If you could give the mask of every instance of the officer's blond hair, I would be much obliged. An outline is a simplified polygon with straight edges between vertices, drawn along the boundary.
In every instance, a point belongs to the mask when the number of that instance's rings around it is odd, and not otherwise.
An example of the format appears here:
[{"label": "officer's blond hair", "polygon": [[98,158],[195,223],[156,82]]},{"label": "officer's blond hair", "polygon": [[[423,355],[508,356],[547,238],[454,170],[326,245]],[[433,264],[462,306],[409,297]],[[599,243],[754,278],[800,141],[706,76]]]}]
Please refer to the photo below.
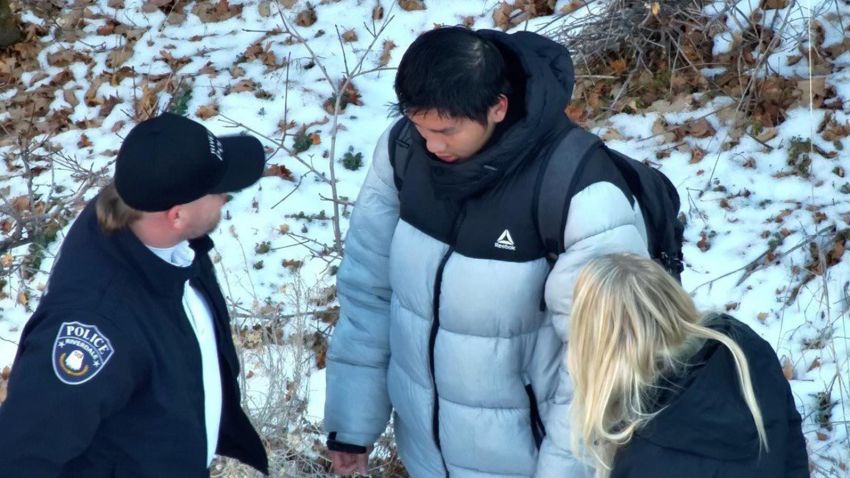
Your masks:
[{"label": "officer's blond hair", "polygon": [[742,397],[752,416],[762,449],[767,449],[766,435],[761,412],[754,393],[747,360],[739,346],[728,336],[704,325],[705,317],[698,312],[690,296],[664,269],[650,259],[628,254],[613,254],[593,259],[583,268],[576,283],[572,308],[567,363],[574,386],[574,395],[571,407],[572,448],[576,454],[588,456],[597,468],[597,477],[608,477],[617,449],[629,442],[633,434],[659,413],[652,402],[661,377],[682,373],[685,362],[708,340],[718,341],[729,350],[736,366]]},{"label": "officer's blond hair", "polygon": [[98,222],[102,230],[108,233],[116,232],[126,228],[142,216],[141,212],[128,206],[119,195],[113,181],[101,190],[97,200],[96,207]]}]

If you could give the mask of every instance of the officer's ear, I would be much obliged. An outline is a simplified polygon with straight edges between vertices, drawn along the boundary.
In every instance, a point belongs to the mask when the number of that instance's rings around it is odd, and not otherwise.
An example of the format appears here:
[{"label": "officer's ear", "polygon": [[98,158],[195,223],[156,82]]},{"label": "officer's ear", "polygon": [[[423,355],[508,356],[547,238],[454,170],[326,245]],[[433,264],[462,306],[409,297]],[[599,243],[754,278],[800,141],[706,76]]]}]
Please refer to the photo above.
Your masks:
[{"label": "officer's ear", "polygon": [[176,205],[165,211],[165,218],[168,225],[171,229],[180,231],[186,228],[188,219],[188,210],[181,205]]}]

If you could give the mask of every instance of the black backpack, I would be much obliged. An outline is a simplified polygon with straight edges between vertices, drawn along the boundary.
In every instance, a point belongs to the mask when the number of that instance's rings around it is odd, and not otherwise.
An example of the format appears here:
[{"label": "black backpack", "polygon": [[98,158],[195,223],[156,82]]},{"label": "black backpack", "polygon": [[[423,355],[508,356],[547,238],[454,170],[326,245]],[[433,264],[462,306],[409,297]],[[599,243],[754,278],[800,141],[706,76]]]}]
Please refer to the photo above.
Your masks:
[{"label": "black backpack", "polygon": [[[547,258],[552,265],[565,250],[563,232],[566,225],[568,209],[584,167],[597,148],[604,148],[627,183],[630,190],[640,205],[648,235],[648,251],[651,257],[661,265],[678,281],[684,268],[682,250],[684,226],[678,217],[680,206],[679,194],[668,178],[658,170],[618,152],[607,148],[600,138],[578,126],[573,126],[565,130],[561,139],[544,160],[545,164],[541,167],[537,181],[537,198],[533,212],[539,235],[546,250]],[[395,185],[399,190],[410,154],[410,122],[402,119],[393,128],[390,134],[389,158],[394,170]],[[576,158],[571,161],[551,161],[552,157]]]}]

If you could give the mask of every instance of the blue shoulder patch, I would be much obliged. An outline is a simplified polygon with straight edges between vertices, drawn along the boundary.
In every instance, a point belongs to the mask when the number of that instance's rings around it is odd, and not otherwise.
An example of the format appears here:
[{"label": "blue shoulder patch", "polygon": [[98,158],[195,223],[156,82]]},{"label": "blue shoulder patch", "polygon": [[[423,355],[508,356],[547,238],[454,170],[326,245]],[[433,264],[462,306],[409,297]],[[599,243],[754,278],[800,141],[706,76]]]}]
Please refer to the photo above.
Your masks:
[{"label": "blue shoulder patch", "polygon": [[68,385],[76,385],[84,383],[90,380],[105,367],[114,352],[111,341],[94,326],[76,322],[66,322],[61,324],[60,328],[53,346],[52,361],[55,374],[59,380]]}]

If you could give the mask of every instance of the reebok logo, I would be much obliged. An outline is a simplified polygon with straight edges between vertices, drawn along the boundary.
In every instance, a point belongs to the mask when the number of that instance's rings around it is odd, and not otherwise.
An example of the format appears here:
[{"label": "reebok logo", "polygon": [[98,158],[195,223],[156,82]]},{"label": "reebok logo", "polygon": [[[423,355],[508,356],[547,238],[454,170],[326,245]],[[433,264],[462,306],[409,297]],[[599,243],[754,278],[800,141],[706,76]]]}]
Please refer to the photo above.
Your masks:
[{"label": "reebok logo", "polygon": [[494,245],[497,248],[513,251],[517,250],[516,249],[514,242],[510,233],[507,228],[498,238]]}]

